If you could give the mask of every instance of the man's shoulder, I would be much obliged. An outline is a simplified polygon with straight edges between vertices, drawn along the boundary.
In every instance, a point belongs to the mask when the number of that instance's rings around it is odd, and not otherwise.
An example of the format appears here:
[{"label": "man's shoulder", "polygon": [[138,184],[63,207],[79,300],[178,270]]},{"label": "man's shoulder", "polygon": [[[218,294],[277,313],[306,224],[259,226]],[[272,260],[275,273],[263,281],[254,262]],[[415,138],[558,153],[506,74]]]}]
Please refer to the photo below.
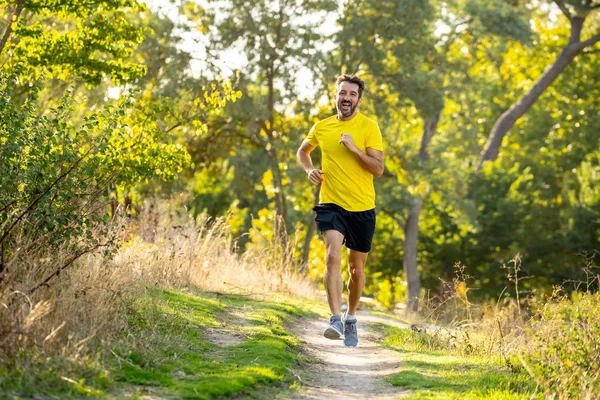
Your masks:
[{"label": "man's shoulder", "polygon": [[360,117],[362,121],[361,122],[368,125],[378,125],[377,121],[368,117],[361,113],[358,113],[357,117]]},{"label": "man's shoulder", "polygon": [[320,127],[333,123],[337,121],[337,115],[334,114],[334,115],[318,121],[315,125],[318,127]]}]

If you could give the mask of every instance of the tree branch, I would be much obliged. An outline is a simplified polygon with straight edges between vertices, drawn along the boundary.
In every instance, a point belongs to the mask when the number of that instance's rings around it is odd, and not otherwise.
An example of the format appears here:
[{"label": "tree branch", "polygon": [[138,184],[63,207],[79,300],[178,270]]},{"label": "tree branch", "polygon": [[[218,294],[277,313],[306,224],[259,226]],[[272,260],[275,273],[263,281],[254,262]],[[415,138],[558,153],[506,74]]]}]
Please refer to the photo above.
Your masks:
[{"label": "tree branch", "polygon": [[53,188],[64,178],[74,170],[87,156],[94,148],[93,145],[90,149],[65,172],[61,175],[40,194],[19,216],[3,234],[0,238],[0,243],[4,241],[8,235],[26,214],[32,210],[40,200],[46,196],[50,191]]},{"label": "tree branch", "polygon": [[60,267],[47,277],[41,282],[29,290],[28,294],[31,294],[41,287],[48,284],[48,283],[53,277],[58,276],[61,272],[72,264],[78,259],[82,256],[95,250],[102,247],[108,247],[112,243],[112,239],[111,241],[102,244],[98,244],[89,248],[82,250],[78,252],[68,261]]},{"label": "tree branch", "polygon": [[447,39],[441,47],[443,49],[441,53],[444,55],[447,55],[449,51],[450,46],[454,43],[454,38],[457,36],[458,32],[458,28],[462,26],[463,25],[471,23],[473,20],[473,18],[466,18],[466,19],[458,21],[454,25],[453,23],[452,28],[447,37]]},{"label": "tree branch", "polygon": [[563,14],[567,17],[569,21],[572,21],[573,16],[572,15],[562,0],[554,0],[554,3],[559,7]]},{"label": "tree branch", "polygon": [[0,208],[0,213],[4,212],[6,210],[12,205],[15,203],[16,203],[20,200],[22,199],[16,199],[10,202],[1,209]]},{"label": "tree branch", "polygon": [[581,34],[586,17],[576,16],[570,20],[571,27],[570,28],[570,35],[568,44],[581,48],[578,51],[583,47],[580,47],[581,43]]},{"label": "tree branch", "polygon": [[595,44],[600,41],[600,32],[590,38],[580,43],[582,49],[583,48],[591,46]]},{"label": "tree branch", "polygon": [[242,139],[247,141],[254,146],[259,149],[264,149],[264,143],[256,139],[256,137],[244,133],[235,129],[227,128],[223,126],[216,131],[217,132],[221,133],[222,132],[227,132],[231,134],[231,135]]},{"label": "tree branch", "polygon": [[9,39],[12,32],[12,27],[14,23],[16,23],[22,11],[24,4],[24,0],[19,0],[16,8],[12,14],[10,18],[9,23],[0,42],[0,54],[2,53]]},{"label": "tree branch", "polygon": [[168,133],[177,128],[181,127],[182,125],[182,123],[180,122],[178,122],[171,127],[164,132],[167,133]]}]

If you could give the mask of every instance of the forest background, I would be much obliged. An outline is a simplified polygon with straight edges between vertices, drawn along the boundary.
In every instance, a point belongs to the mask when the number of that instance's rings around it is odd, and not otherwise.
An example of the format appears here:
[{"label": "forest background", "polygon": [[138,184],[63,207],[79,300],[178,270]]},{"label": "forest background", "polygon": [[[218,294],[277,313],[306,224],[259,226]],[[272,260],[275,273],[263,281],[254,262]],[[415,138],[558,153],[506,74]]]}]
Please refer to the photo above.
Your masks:
[{"label": "forest background", "polygon": [[[551,291],[556,284],[573,291],[589,277],[600,242],[600,62],[600,3],[590,0],[539,1],[535,0],[371,0],[351,1],[255,0],[151,2],[148,6],[135,0],[71,1],[1,0],[0,150],[0,287],[4,294],[26,281],[28,296],[49,284],[84,255],[101,249],[109,253],[118,246],[109,229],[120,209],[133,219],[150,217],[159,208],[212,217],[226,216],[238,252],[263,248],[275,237],[292,248],[298,270],[318,282],[324,267],[324,244],[315,230],[312,211],[318,192],[295,161],[295,151],[315,121],[334,114],[334,80],[340,73],[356,73],[367,82],[362,112],[379,123],[384,139],[386,173],[376,181],[378,218],[374,245],[367,267],[367,293],[387,308],[403,302],[416,311],[422,298],[443,294],[443,281],[452,281],[459,261],[470,278],[470,298],[495,299],[521,294]],[[51,257],[58,249],[69,255],[58,267]]]}]

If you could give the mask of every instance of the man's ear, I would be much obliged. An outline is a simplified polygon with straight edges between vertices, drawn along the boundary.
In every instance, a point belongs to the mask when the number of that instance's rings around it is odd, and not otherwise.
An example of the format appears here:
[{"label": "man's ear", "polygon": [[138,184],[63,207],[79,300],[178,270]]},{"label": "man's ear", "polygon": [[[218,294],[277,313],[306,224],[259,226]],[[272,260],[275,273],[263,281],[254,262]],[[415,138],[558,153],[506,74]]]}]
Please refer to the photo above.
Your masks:
[{"label": "man's ear", "polygon": [[357,105],[357,107],[360,107],[362,104],[363,99],[362,97],[358,100]]}]

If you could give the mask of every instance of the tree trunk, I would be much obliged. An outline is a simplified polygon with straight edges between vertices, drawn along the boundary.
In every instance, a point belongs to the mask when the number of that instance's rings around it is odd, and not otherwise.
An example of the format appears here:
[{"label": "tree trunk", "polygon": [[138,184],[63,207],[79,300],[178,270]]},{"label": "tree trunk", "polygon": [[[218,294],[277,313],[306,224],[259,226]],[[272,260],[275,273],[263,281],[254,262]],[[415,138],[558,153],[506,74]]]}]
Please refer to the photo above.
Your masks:
[{"label": "tree trunk", "polygon": [[571,32],[569,42],[566,47],[562,50],[553,64],[544,71],[529,91],[500,116],[494,125],[484,149],[476,166],[476,170],[480,171],[484,162],[489,160],[492,161],[496,159],[504,137],[513,126],[517,120],[523,116],[527,111],[537,100],[540,96],[554,81],[584,48],[592,45],[600,40],[600,34],[598,34],[588,40],[581,42],[580,37],[585,17],[569,17],[571,24]]},{"label": "tree trunk", "polygon": [[5,252],[4,243],[0,243],[0,285],[2,284],[4,277],[5,264],[4,257]]},{"label": "tree trunk", "polygon": [[19,0],[16,8],[10,17],[8,25],[6,29],[0,42],[0,54],[2,53],[11,35],[12,31],[12,27],[17,21],[22,11],[24,4],[24,0]]},{"label": "tree trunk", "polygon": [[[305,237],[301,260],[301,266],[300,271],[302,274],[306,273],[307,269],[308,260],[310,252],[310,243],[316,227],[316,223],[314,219],[312,209],[309,214],[309,219],[307,233],[306,237]],[[318,205],[321,185],[319,184],[316,188],[314,192],[314,206]]]},{"label": "tree trunk", "polygon": [[274,198],[277,217],[281,217],[285,221],[287,216],[286,213],[286,209],[284,191],[281,171],[279,167],[279,163],[278,158],[276,152],[272,149],[267,152],[270,159],[271,169],[273,176]]},{"label": "tree trunk", "polygon": [[429,144],[437,129],[438,122],[440,117],[441,111],[438,111],[433,117],[428,119],[424,122],[422,139],[419,154],[421,161],[426,162],[429,160],[429,154],[427,149]]},{"label": "tree trunk", "polygon": [[[415,197],[404,228],[405,235],[404,250],[404,267],[408,289],[407,298],[407,311],[416,312],[418,309],[420,286],[420,277],[417,268],[417,251],[419,227],[419,221],[422,205],[422,199],[420,195]],[[435,134],[441,113],[439,110],[433,117],[424,121],[421,145],[419,152],[419,157],[424,165],[429,159],[428,147],[432,139]]]},{"label": "tree trunk", "polygon": [[274,90],[274,68],[271,64],[267,70],[268,101],[267,108],[267,121],[265,121],[265,129],[269,142],[270,147],[266,150],[271,162],[271,169],[273,177],[273,183],[275,194],[275,203],[277,219],[282,219],[283,224],[279,227],[285,229],[286,213],[285,198],[283,186],[282,174],[279,165],[279,161],[277,153],[274,147],[275,139],[273,134],[274,120],[274,99],[275,95]]},{"label": "tree trunk", "polygon": [[404,245],[404,257],[403,261],[407,285],[407,306],[406,308],[408,312],[418,312],[420,287],[420,279],[417,267],[417,247],[419,228],[419,220],[422,204],[422,198],[418,194],[415,198],[404,227],[405,238]]}]

